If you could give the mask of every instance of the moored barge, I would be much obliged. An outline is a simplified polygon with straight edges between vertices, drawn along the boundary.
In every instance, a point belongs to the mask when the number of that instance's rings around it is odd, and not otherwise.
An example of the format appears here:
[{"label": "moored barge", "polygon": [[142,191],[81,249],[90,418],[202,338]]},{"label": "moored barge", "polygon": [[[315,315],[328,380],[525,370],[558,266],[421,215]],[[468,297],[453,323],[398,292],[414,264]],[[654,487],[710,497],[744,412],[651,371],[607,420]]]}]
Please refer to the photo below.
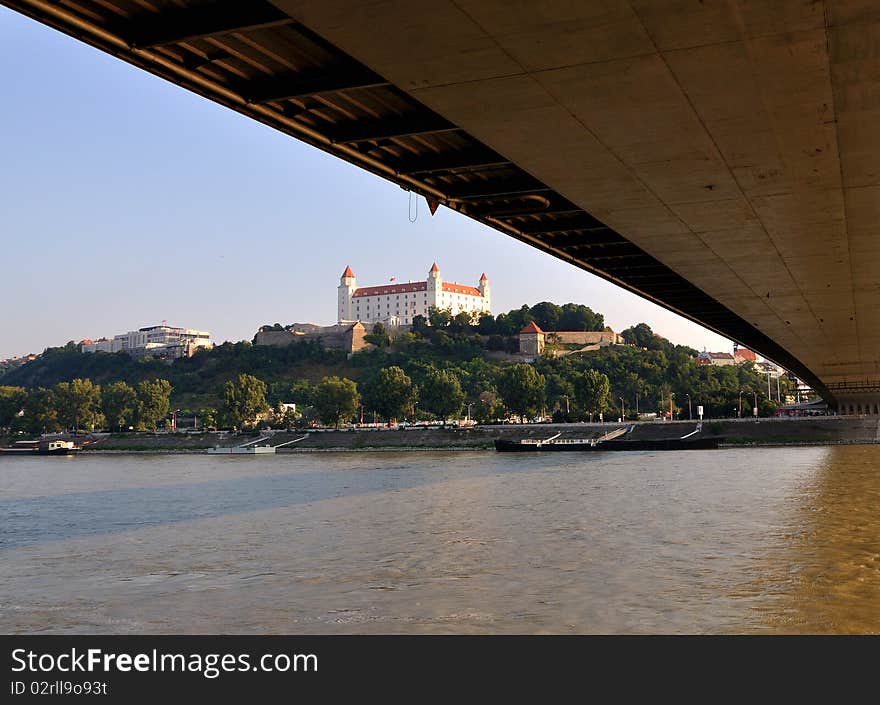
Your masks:
[{"label": "moored barge", "polygon": [[73,441],[53,439],[43,439],[36,441],[18,441],[10,447],[0,448],[0,454],[5,456],[30,455],[72,455],[79,452],[82,448]]},{"label": "moored barge", "polygon": [[718,449],[721,439],[717,438],[681,439],[673,438],[672,439],[642,440],[614,440],[598,442],[594,439],[566,439],[536,442],[516,441],[498,439],[494,441],[496,450],[501,452],[576,451],[661,451]]},{"label": "moored barge", "polygon": [[526,439],[517,441],[498,439],[494,441],[496,450],[503,452],[572,451],[662,451],[717,449],[723,439],[717,438],[695,437],[703,430],[700,423],[694,431],[679,438],[645,439],[626,440],[621,437],[631,432],[635,427],[615,429],[596,438],[561,438],[561,432],[547,439]]}]

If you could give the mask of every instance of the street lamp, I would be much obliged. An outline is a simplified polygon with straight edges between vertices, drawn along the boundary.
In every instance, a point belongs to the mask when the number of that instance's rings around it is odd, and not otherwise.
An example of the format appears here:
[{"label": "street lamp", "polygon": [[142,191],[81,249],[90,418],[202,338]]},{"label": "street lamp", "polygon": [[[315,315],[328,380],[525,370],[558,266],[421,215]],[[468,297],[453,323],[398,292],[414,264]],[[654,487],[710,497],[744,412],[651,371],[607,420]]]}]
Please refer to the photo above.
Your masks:
[{"label": "street lamp", "polygon": [[471,407],[475,404],[472,402],[468,402],[467,405],[467,420],[468,424],[470,423],[471,413]]},{"label": "street lamp", "polygon": [[754,395],[754,402],[753,415],[757,420],[758,412],[757,395],[756,391],[753,391]]},{"label": "street lamp", "polygon": [[689,420],[692,420],[692,414],[691,397],[689,393],[686,393],[687,398],[688,402],[689,418]]},{"label": "street lamp", "polygon": [[624,401],[623,396],[619,397],[621,404],[621,421],[625,421],[625,414]]},{"label": "street lamp", "polygon": [[742,388],[739,392],[738,413],[738,418],[742,418],[741,410],[742,412],[742,397],[743,391]]}]

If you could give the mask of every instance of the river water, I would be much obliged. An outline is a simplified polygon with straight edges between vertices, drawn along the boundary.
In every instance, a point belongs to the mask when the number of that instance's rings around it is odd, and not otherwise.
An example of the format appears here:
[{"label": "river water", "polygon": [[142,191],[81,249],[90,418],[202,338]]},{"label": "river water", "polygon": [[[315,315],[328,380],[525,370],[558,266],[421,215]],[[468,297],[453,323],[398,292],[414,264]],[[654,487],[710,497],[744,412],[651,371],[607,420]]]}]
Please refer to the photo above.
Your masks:
[{"label": "river water", "polygon": [[880,445],[650,453],[497,454],[492,452],[325,453],[223,458],[203,455],[87,455],[69,458],[0,458],[0,633],[879,633],[880,625]]}]

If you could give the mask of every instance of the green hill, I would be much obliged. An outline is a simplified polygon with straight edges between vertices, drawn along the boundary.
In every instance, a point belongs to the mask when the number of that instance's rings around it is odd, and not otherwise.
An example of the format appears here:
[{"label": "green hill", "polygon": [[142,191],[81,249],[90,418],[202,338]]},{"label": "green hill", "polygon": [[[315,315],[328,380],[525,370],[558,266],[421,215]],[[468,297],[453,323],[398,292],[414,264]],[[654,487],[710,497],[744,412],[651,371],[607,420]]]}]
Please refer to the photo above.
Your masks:
[{"label": "green hill", "polygon": [[[145,380],[167,379],[172,386],[171,408],[185,410],[220,410],[223,384],[246,372],[265,383],[268,405],[292,401],[304,406],[310,386],[331,375],[356,381],[366,413],[382,408],[383,395],[388,392],[388,368],[400,368],[414,388],[413,402],[403,405],[422,416],[432,409],[441,417],[437,386],[440,372],[477,418],[499,418],[512,411],[553,414],[557,420],[587,419],[603,411],[608,418],[638,412],[672,413],[688,418],[701,403],[710,417],[734,416],[741,407],[747,415],[756,400],[762,415],[771,414],[776,405],[768,397],[766,380],[749,365],[718,367],[698,364],[695,350],[656,336],[646,324],[639,324],[620,333],[627,343],[563,356],[545,354],[526,367],[516,355],[518,330],[531,320],[546,330],[603,330],[604,318],[586,307],[573,304],[561,306],[544,302],[496,316],[483,315],[477,322],[433,310],[429,322],[419,319],[408,332],[391,339],[383,330],[367,336],[376,346],[348,356],[343,351],[325,348],[317,341],[295,343],[285,347],[255,346],[249,342],[227,343],[179,360],[132,359],[124,353],[81,353],[75,344],[48,349],[39,358],[3,375],[3,388],[45,389],[75,379],[86,379],[103,386],[120,380],[134,386]],[[784,379],[780,386],[785,395],[789,382]]]}]

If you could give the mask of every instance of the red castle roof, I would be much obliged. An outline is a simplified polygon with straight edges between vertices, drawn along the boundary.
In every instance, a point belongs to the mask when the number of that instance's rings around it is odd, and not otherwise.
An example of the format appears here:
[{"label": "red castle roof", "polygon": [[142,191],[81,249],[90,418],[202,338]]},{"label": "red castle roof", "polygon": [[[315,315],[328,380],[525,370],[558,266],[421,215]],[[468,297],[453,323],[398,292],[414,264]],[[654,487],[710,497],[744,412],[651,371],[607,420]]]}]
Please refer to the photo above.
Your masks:
[{"label": "red castle roof", "polygon": [[[421,291],[426,291],[427,287],[427,282],[414,282],[414,283],[361,287],[355,290],[352,297],[359,297],[396,294]],[[468,295],[482,297],[481,291],[474,287],[448,282],[443,282],[442,286],[442,290],[446,292]]]},{"label": "red castle roof", "polygon": [[[352,297],[364,297],[396,294],[421,291],[426,291],[428,282],[411,282],[406,284],[392,284],[357,288]],[[471,286],[463,285],[452,282],[442,282],[442,291],[472,296],[483,297],[479,289]],[[354,273],[348,265],[342,276],[347,277],[354,277]],[[430,272],[440,272],[436,262],[431,267]],[[484,272],[479,281],[488,281]]]},{"label": "red castle roof", "polygon": [[425,291],[427,288],[427,282],[415,282],[415,283],[362,287],[355,290],[353,297],[375,296],[378,295],[397,294],[406,292]]},{"label": "red castle roof", "polygon": [[520,332],[521,334],[530,333],[536,333],[543,334],[544,332],[538,325],[531,321],[522,328]]},{"label": "red castle roof", "polygon": [[478,289],[471,286],[461,285],[455,283],[443,282],[442,289],[444,291],[475,296],[482,296],[481,292]]}]

